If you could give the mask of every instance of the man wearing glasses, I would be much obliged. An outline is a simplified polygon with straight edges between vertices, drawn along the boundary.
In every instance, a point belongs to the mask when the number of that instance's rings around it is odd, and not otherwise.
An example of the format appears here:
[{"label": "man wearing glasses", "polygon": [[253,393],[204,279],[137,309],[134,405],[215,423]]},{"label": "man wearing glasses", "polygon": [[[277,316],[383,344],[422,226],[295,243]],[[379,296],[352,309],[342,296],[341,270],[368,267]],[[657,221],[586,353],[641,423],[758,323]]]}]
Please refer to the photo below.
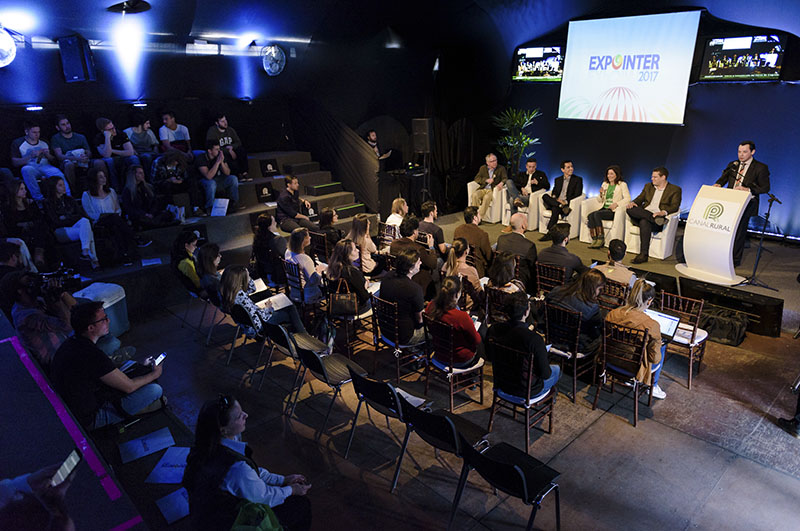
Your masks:
[{"label": "man wearing glasses", "polygon": [[135,155],[135,150],[126,133],[117,131],[112,121],[103,117],[96,119],[96,126],[100,132],[95,136],[94,145],[99,156],[105,163],[109,170],[111,182],[116,191],[120,193],[125,184],[122,178],[128,166],[132,164],[141,165],[139,158]]},{"label": "man wearing glasses", "polygon": [[163,364],[155,365],[151,357],[144,361],[144,367],[150,371],[138,376],[130,377],[115,367],[111,359],[96,346],[97,340],[109,332],[109,318],[106,314],[102,302],[90,302],[74,306],[71,312],[70,323],[76,335],[66,340],[56,352],[51,367],[51,379],[56,390],[81,424],[90,430],[121,422],[129,417],[156,411],[166,403],[161,386],[155,382],[162,372]]}]

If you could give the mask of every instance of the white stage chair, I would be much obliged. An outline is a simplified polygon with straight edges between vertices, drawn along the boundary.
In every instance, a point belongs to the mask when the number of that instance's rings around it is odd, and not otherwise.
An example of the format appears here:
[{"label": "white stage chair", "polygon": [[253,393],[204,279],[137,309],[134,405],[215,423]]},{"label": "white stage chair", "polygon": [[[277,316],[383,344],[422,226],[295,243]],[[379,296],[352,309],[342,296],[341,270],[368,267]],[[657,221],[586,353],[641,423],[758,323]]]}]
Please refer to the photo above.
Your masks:
[{"label": "white stage chair", "polygon": [[[603,220],[603,224],[605,241],[607,246],[609,241],[616,239],[625,240],[629,219],[626,213],[625,205],[620,204],[614,212],[614,218],[611,220]],[[580,241],[586,243],[592,243],[588,222],[588,216],[590,213],[600,209],[603,204],[597,201],[596,196],[583,200],[581,207]]]},{"label": "white stage chair", "polygon": [[[674,251],[674,247],[679,221],[678,223],[679,211],[667,216],[667,221],[666,225],[660,232],[652,234],[649,252],[649,257],[663,260],[670,257]],[[639,227],[626,214],[627,222],[627,229],[625,238],[625,242],[627,247],[627,252],[632,253],[639,254],[640,250],[640,234]]]},{"label": "white stage chair", "polygon": [[[527,207],[519,207],[517,212],[526,213],[528,217],[528,224],[529,230],[534,230],[538,228],[539,208],[539,196],[543,195],[547,191],[541,189],[529,195],[529,203]],[[502,222],[503,225],[509,225],[511,214],[511,206],[506,192],[506,199],[503,211]]]},{"label": "white stage chair", "polygon": [[[574,239],[578,237],[580,231],[581,209],[581,204],[586,198],[585,193],[571,200],[569,204],[571,210],[570,214],[566,217],[565,222],[570,223],[570,239]],[[543,193],[538,198],[539,219],[538,223],[539,233],[548,233],[547,224],[551,216],[551,211],[546,208],[543,203]]]},{"label": "white stage chair", "polygon": [[[501,222],[503,210],[507,202],[505,187],[499,189],[495,187],[493,190],[493,198],[492,203],[487,212],[487,214],[483,221],[491,223],[497,223]],[[478,188],[478,184],[473,180],[467,184],[467,204],[472,205],[472,195]]]}]

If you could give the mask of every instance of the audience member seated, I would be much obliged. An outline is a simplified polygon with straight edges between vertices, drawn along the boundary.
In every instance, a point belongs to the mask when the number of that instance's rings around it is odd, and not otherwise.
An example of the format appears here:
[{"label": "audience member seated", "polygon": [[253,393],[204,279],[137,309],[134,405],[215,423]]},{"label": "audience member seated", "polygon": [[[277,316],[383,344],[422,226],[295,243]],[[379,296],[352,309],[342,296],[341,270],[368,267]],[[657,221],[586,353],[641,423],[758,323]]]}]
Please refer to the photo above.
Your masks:
[{"label": "audience member seated", "polygon": [[526,172],[520,172],[505,181],[506,191],[512,215],[517,212],[518,208],[529,207],[530,195],[539,190],[548,190],[550,185],[546,174],[542,171],[537,169],[537,160],[534,158],[528,158],[526,162]]},{"label": "audience member seated", "polygon": [[198,236],[196,232],[189,230],[183,230],[173,242],[171,249],[171,267],[185,279],[184,285],[187,287],[192,286],[198,295],[205,296],[204,290],[197,272],[197,268],[194,254],[197,248]]},{"label": "audience member seated", "polygon": [[[483,293],[483,289],[476,269],[467,263],[467,258],[469,254],[469,246],[467,242],[464,238],[456,238],[451,246],[446,263],[444,264],[443,271],[444,275],[449,276],[460,276],[470,283],[476,293]],[[468,311],[472,310],[475,303],[469,293],[466,298],[466,306],[464,310]]]},{"label": "audience member seated", "polygon": [[55,352],[72,331],[70,324],[70,308],[76,304],[75,299],[52,280],[45,286],[41,285],[36,275],[25,271],[14,271],[4,277],[2,287],[4,297],[13,301],[10,318],[21,342],[26,351],[35,357],[45,371],[49,368]]},{"label": "audience member seated", "polygon": [[399,228],[404,218],[408,214],[409,208],[405,199],[401,197],[398,197],[393,200],[391,207],[391,214],[387,218],[385,223]]},{"label": "audience member seated", "polygon": [[496,250],[498,253],[503,252],[508,252],[519,257],[520,261],[519,266],[519,280],[525,285],[527,290],[531,292],[535,291],[535,284],[536,280],[535,271],[535,264],[537,260],[537,251],[534,243],[524,236],[528,226],[528,220],[526,215],[521,213],[514,213],[510,219],[510,225],[512,232],[499,235]]},{"label": "audience member seated", "polygon": [[417,242],[419,222],[415,216],[411,215],[404,218],[400,226],[400,232],[401,238],[395,240],[391,243],[390,250],[390,254],[397,255],[403,250],[409,249],[413,249],[417,251],[422,264],[420,270],[412,279],[422,287],[427,301],[435,296],[436,292],[435,280],[438,279],[438,261],[435,252],[431,249],[433,245],[433,239],[431,235],[428,235],[427,247]]},{"label": "audience member seated", "polygon": [[[285,175],[285,189],[278,194],[276,215],[281,230],[290,233],[301,226],[311,230],[318,231],[319,229],[315,223],[311,222],[307,214],[308,210],[311,206],[309,202],[300,198],[299,190],[300,186],[298,178],[292,174]],[[302,213],[305,209],[306,214]]]},{"label": "audience member seated", "polygon": [[50,144],[53,150],[53,154],[58,161],[70,188],[77,194],[86,189],[86,176],[90,165],[103,169],[105,165],[102,160],[97,159],[91,160],[92,150],[85,136],[73,131],[69,119],[63,114],[56,114],[56,125],[57,133],[51,137]]},{"label": "audience member seated", "polygon": [[57,162],[56,157],[50,153],[48,144],[40,138],[41,130],[39,124],[27,120],[24,124],[25,136],[15,139],[11,145],[11,159],[13,166],[21,168],[22,179],[29,190],[33,199],[40,202],[44,199],[37,180],[55,177],[64,177],[63,172],[51,164]]},{"label": "audience member seated", "polygon": [[515,270],[516,262],[514,257],[511,253],[505,252],[497,254],[488,274],[489,279],[488,286],[498,288],[507,293],[512,293],[517,291],[526,292],[525,286],[520,280],[515,278]]},{"label": "audience member seated", "polygon": [[207,213],[211,214],[218,186],[223,189],[230,202],[228,212],[238,208],[239,196],[237,177],[231,173],[218,144],[212,140],[207,142],[205,152],[195,160],[195,167],[199,174],[199,181],[204,193],[204,200],[203,207]]},{"label": "audience member seated", "polygon": [[[469,314],[457,308],[457,303],[461,296],[461,280],[456,276],[448,276],[443,280],[442,285],[434,299],[428,304],[424,312],[430,317],[453,327],[453,368],[465,368],[474,365],[483,355],[484,347],[480,336]],[[451,363],[436,351],[433,357],[439,362],[447,366]]]},{"label": "audience member seated", "polygon": [[124,185],[123,178],[128,166],[135,164],[141,164],[128,137],[124,132],[118,133],[112,121],[101,117],[96,120],[96,127],[100,132],[94,137],[94,146],[99,157],[103,159],[108,170],[111,182],[119,189]]},{"label": "audience member seated", "polygon": [[311,526],[311,504],[305,496],[311,486],[301,474],[283,476],[259,467],[252,458],[252,451],[241,439],[248,416],[234,397],[220,395],[219,399],[208,401],[204,404],[198,417],[194,444],[188,456],[183,482],[189,494],[189,509],[193,529],[230,529],[237,517],[240,503],[246,501],[270,506],[283,529],[294,531],[307,531]]},{"label": "audience member seated", "polygon": [[366,276],[375,277],[383,273],[386,267],[385,258],[379,254],[376,246],[370,235],[370,222],[369,215],[365,213],[359,213],[353,219],[350,231],[347,237],[355,243],[359,250],[360,258],[358,264]]},{"label": "audience member seated", "polygon": [[639,227],[641,244],[640,245],[640,253],[633,260],[633,264],[640,264],[648,261],[651,236],[653,232],[659,232],[663,229],[666,216],[678,212],[680,208],[682,197],[682,189],[676,185],[667,182],[669,173],[666,168],[660,166],[653,170],[650,183],[646,184],[642,192],[631,202],[627,206],[627,213],[633,223]]},{"label": "audience member seated", "polygon": [[498,165],[498,161],[495,153],[488,153],[485,158],[485,164],[481,166],[474,179],[478,187],[469,199],[471,207],[475,207],[479,212],[479,221],[485,218],[493,200],[493,188],[502,189],[507,179],[507,173],[505,167]]},{"label": "audience member seated", "polygon": [[164,363],[156,366],[150,357],[143,364],[152,368],[149,373],[131,378],[115,367],[112,361],[96,344],[99,338],[109,334],[109,318],[103,308],[103,301],[78,304],[72,308],[70,322],[75,335],[67,339],[57,350],[52,361],[50,375],[53,386],[82,426],[90,430],[121,422],[130,417],[156,411],[165,405],[166,401],[162,396],[162,388],[155,381],[162,374]]},{"label": "audience member seated", "polygon": [[209,296],[211,301],[215,304],[220,304],[220,290],[219,286],[221,277],[221,273],[218,271],[222,256],[218,244],[207,242],[198,249],[195,263],[196,267],[196,273],[200,280],[200,284],[202,288]]},{"label": "audience member seated", "polygon": [[487,334],[487,358],[492,359],[497,359],[497,355],[492,348],[493,343],[531,354],[530,358],[520,371],[518,388],[503,390],[515,396],[526,396],[528,391],[525,387],[527,383],[528,364],[532,363],[534,377],[531,381],[530,396],[532,398],[546,392],[557,384],[561,372],[559,364],[549,364],[549,357],[543,336],[534,330],[533,326],[528,324],[531,309],[528,297],[523,293],[518,291],[509,296],[504,307],[504,312],[510,317],[508,321],[493,323],[489,328]]},{"label": "audience member seated", "polygon": [[637,278],[635,274],[626,266],[622,262],[627,251],[627,247],[623,240],[616,239],[609,241],[608,248],[608,263],[596,266],[594,269],[604,274],[608,280],[612,280],[632,287]]},{"label": "audience member seated", "polygon": [[18,245],[10,241],[0,241],[0,281],[8,274],[15,271],[22,271],[21,260],[20,249]]},{"label": "audience member seated", "polygon": [[4,214],[4,219],[8,235],[22,239],[30,248],[34,249],[33,258],[34,262],[39,269],[45,268],[47,263],[47,252],[52,249],[54,241],[52,233],[40,209],[28,196],[28,191],[24,182],[15,181],[13,190],[14,194],[11,203]]},{"label": "audience member seated", "polygon": [[323,298],[323,294],[321,289],[322,283],[322,274],[325,268],[320,265],[315,265],[313,259],[304,251],[310,246],[310,236],[307,228],[299,227],[292,231],[289,240],[289,247],[284,254],[287,261],[298,265],[305,282],[304,291],[304,301],[307,303],[315,302]]},{"label": "audience member seated", "polygon": [[561,162],[562,176],[556,177],[552,193],[546,193],[542,196],[543,206],[552,212],[547,225],[548,233],[539,240],[546,240],[549,235],[549,231],[558,223],[560,217],[565,217],[570,214],[571,209],[569,205],[571,200],[580,196],[583,192],[583,187],[582,178],[574,174],[573,161],[567,160]]},{"label": "audience member seated", "polygon": [[[38,273],[38,270],[34,263],[29,250],[26,244],[22,239],[16,238],[8,238],[0,237],[0,243],[9,243],[17,246],[18,256],[16,260],[16,268]],[[5,233],[5,227],[3,223],[0,223],[0,232]],[[7,263],[0,259],[0,265]]]},{"label": "audience member seated", "polygon": [[337,228],[333,224],[338,221],[338,214],[335,209],[328,207],[322,209],[319,215],[319,231],[325,235],[330,249],[333,249],[336,244],[344,237],[344,232]]},{"label": "audience member seated", "polygon": [[208,129],[206,136],[206,141],[215,140],[218,142],[228,164],[236,175],[238,175],[243,182],[248,182],[253,180],[248,175],[248,159],[247,154],[237,133],[234,128],[229,125],[227,118],[224,113],[217,113],[215,117],[215,124]]},{"label": "audience member seated", "polygon": [[180,154],[184,158],[187,163],[191,163],[194,158],[191,145],[191,140],[188,128],[184,125],[177,123],[174,112],[167,110],[161,113],[162,121],[163,125],[159,129],[159,138],[161,142],[161,148],[163,152],[168,153],[173,151]]},{"label": "audience member seated", "polygon": [[127,128],[123,131],[128,137],[142,166],[149,181],[152,182],[153,178],[151,174],[153,162],[158,155],[159,142],[151,128],[150,120],[141,112],[134,112],[131,116],[131,126]]},{"label": "audience member seated", "polygon": [[361,271],[352,265],[359,257],[358,249],[350,239],[342,239],[335,246],[326,272],[329,282],[331,292],[337,291],[339,280],[345,280],[348,286],[349,291],[356,294],[358,305],[357,313],[360,315],[368,311],[371,307],[370,294],[367,289],[369,283]]},{"label": "audience member seated", "polygon": [[602,325],[605,312],[599,307],[597,298],[606,282],[605,276],[597,270],[591,269],[581,274],[575,281],[564,285],[555,287],[546,295],[546,302],[581,314],[581,327],[578,347],[580,353],[593,354],[602,346]]},{"label": "audience member seated", "polygon": [[130,165],[126,173],[125,187],[122,193],[122,208],[135,230],[143,230],[179,224],[181,220],[176,220],[174,213],[166,210],[163,200],[157,196],[153,187],[146,182],[144,169],[139,165]]},{"label": "audience member seated", "polygon": [[[71,471],[63,481],[54,486],[52,481],[62,465],[60,461],[29,473],[25,473],[14,478],[4,478],[0,475],[0,529],[20,531],[75,531],[76,527],[70,513],[69,505],[66,501],[66,497],[73,480],[76,476],[76,468]],[[44,458],[50,460],[50,453]]]},{"label": "audience member seated", "polygon": [[627,206],[630,201],[630,194],[627,185],[623,180],[621,168],[617,165],[611,165],[606,170],[606,174],[598,196],[596,198],[597,202],[602,207],[588,214],[588,225],[593,242],[588,248],[602,248],[605,244],[605,231],[603,227],[603,220],[613,220],[617,209]]},{"label": "audience member seated", "polygon": [[607,322],[642,330],[647,330],[648,336],[645,358],[635,377],[636,380],[647,385],[653,385],[653,398],[666,399],[666,394],[658,385],[659,378],[663,363],[666,344],[662,345],[660,325],[644,312],[652,303],[655,297],[655,288],[647,283],[644,279],[638,279],[631,290],[626,304],[609,312],[606,318]]},{"label": "audience member seated", "polygon": [[303,334],[307,341],[311,342],[309,347],[316,351],[327,351],[326,345],[312,336],[308,335],[296,307],[292,304],[280,309],[274,309],[268,300],[257,305],[250,299],[249,295],[255,292],[256,288],[245,267],[240,265],[233,265],[226,268],[220,280],[220,297],[223,310],[230,312],[233,305],[241,305],[251,317],[256,328],[253,332],[259,333],[264,323],[290,325],[290,331],[296,334]]},{"label": "audience member seated", "polygon": [[81,258],[89,261],[93,269],[99,268],[99,264],[91,222],[86,216],[80,203],[66,194],[66,186],[63,178],[51,179],[52,187],[44,204],[50,227],[54,229],[55,238],[61,243],[80,241],[82,251]]},{"label": "audience member seated", "polygon": [[424,295],[421,287],[411,279],[419,270],[421,263],[418,252],[413,249],[407,249],[400,252],[395,259],[395,269],[391,271],[383,278],[381,283],[380,298],[386,301],[396,303],[400,343],[404,345],[416,345],[424,341],[425,337],[422,315],[424,307]]},{"label": "audience member seated", "polygon": [[569,242],[570,225],[566,223],[559,223],[548,232],[547,237],[552,241],[552,245],[544,249],[538,253],[538,261],[544,264],[565,267],[567,282],[571,279],[574,273],[580,274],[588,269],[581,261],[579,257],[567,251],[566,247]]},{"label": "audience member seated", "polygon": [[287,248],[286,239],[278,234],[276,220],[271,214],[263,213],[258,218],[252,246],[251,262],[255,263],[254,267],[256,278],[260,278],[267,282],[283,284],[286,280],[281,260],[284,258]]},{"label": "audience member seated", "polygon": [[176,204],[174,194],[186,193],[189,195],[190,203],[194,210],[195,215],[205,214],[198,208],[205,203],[200,196],[199,186],[193,173],[188,171],[188,167],[184,158],[179,152],[171,151],[157,158],[154,167],[153,181],[157,193],[164,195],[170,204]]},{"label": "audience member seated", "polygon": [[122,217],[120,204],[114,188],[109,188],[106,176],[103,171],[92,167],[88,176],[89,189],[83,193],[81,201],[84,211],[92,221],[96,231],[96,227],[105,227],[108,231],[109,235],[115,242],[122,255],[123,263],[130,264],[138,255],[136,245],[144,247],[152,242],[136,236],[131,228]]},{"label": "audience member seated", "polygon": [[437,251],[440,257],[445,258],[447,255],[447,246],[445,242],[442,228],[435,224],[438,217],[438,209],[435,201],[430,200],[422,204],[421,211],[422,219],[419,224],[419,231],[432,235],[434,243],[434,247]]},{"label": "audience member seated", "polygon": [[472,206],[466,208],[464,212],[464,217],[465,223],[457,227],[454,232],[454,238],[464,238],[475,250],[475,256],[476,268],[480,277],[485,276],[493,257],[493,251],[489,239],[488,233],[484,230],[478,227],[481,221],[482,217],[478,212],[478,208]]}]

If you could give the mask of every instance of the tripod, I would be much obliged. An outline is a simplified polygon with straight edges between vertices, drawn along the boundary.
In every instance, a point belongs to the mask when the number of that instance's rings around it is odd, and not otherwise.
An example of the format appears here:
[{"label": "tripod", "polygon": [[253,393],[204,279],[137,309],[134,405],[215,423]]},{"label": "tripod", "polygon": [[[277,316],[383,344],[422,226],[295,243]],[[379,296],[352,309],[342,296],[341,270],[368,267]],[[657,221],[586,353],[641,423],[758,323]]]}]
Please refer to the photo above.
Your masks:
[{"label": "tripod", "polygon": [[757,278],[757,272],[763,248],[764,235],[768,225],[771,211],[774,202],[781,204],[783,203],[778,198],[773,195],[768,193],[769,198],[768,202],[769,204],[767,212],[766,211],[764,222],[760,236],[758,248],[753,270],[751,275],[736,286],[749,285],[761,287],[775,291],[779,291],[775,288],[771,287]]}]

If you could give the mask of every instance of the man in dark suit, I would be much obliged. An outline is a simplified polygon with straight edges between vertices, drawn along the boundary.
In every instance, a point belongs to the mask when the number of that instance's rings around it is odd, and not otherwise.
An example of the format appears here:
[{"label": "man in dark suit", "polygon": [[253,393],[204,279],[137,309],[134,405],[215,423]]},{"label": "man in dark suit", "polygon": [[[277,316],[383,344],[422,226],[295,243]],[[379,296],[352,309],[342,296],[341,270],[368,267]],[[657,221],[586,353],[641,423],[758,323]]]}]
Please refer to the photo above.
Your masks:
[{"label": "man in dark suit", "polygon": [[[560,217],[567,216],[570,212],[569,202],[583,193],[582,177],[573,174],[574,170],[573,161],[566,160],[561,163],[562,176],[556,178],[553,189],[551,194],[544,194],[543,199],[543,203],[545,208],[551,211],[551,215],[548,225],[548,231],[554,227],[558,222]],[[546,235],[539,240],[546,240],[549,235]]]},{"label": "man in dark suit", "polygon": [[589,269],[582,262],[579,257],[567,251],[566,247],[569,241],[570,225],[567,223],[559,223],[548,232],[553,242],[551,246],[542,250],[539,254],[537,261],[544,264],[560,266],[565,268],[567,283],[571,278],[574,273],[580,274]]},{"label": "man in dark suit", "polygon": [[508,252],[520,257],[519,270],[519,278],[530,293],[534,288],[534,265],[537,259],[537,251],[534,243],[525,237],[524,234],[527,229],[527,216],[522,213],[515,213],[510,219],[511,233],[503,234],[500,235],[497,242],[497,252]]},{"label": "man in dark suit", "polygon": [[725,187],[750,192],[752,197],[745,210],[734,238],[733,257],[734,266],[739,266],[741,263],[748,224],[751,217],[757,215],[759,210],[759,196],[763,193],[768,193],[770,189],[769,170],[767,165],[754,159],[755,143],[748,140],[740,143],[738,147],[738,159],[729,164],[714,185],[716,187]]},{"label": "man in dark suit", "polygon": [[464,212],[464,217],[465,223],[456,228],[454,232],[454,239],[459,238],[464,238],[470,246],[474,248],[475,266],[479,277],[485,276],[493,257],[493,253],[487,232],[478,226],[481,220],[481,217],[476,207],[472,206],[466,208]]},{"label": "man in dark suit", "polygon": [[502,165],[498,165],[497,156],[490,152],[485,158],[486,164],[481,166],[474,179],[478,185],[478,189],[473,193],[470,202],[471,206],[479,207],[480,218],[484,218],[492,202],[494,188],[502,188],[507,178],[506,170]]},{"label": "man in dark suit", "polygon": [[537,169],[537,161],[534,157],[526,160],[526,171],[517,173],[513,178],[506,180],[506,190],[512,214],[516,213],[518,208],[528,206],[530,195],[539,190],[548,190],[550,186],[549,181],[546,175],[543,171]]},{"label": "man in dark suit", "polygon": [[400,238],[393,241],[390,247],[390,254],[397,256],[404,250],[413,250],[417,252],[421,261],[421,266],[418,272],[411,279],[423,288],[426,299],[434,298],[435,294],[435,286],[434,281],[438,276],[438,266],[436,253],[433,249],[433,238],[429,233],[427,247],[417,242],[419,221],[414,215],[407,215],[400,226]]},{"label": "man in dark suit", "polygon": [[679,211],[682,198],[682,189],[676,185],[667,182],[669,172],[665,167],[659,166],[652,171],[651,183],[646,184],[642,192],[631,202],[627,206],[627,213],[633,223],[639,227],[641,240],[640,253],[631,261],[635,264],[648,262],[651,237],[653,232],[660,232],[665,227],[666,216]]}]

